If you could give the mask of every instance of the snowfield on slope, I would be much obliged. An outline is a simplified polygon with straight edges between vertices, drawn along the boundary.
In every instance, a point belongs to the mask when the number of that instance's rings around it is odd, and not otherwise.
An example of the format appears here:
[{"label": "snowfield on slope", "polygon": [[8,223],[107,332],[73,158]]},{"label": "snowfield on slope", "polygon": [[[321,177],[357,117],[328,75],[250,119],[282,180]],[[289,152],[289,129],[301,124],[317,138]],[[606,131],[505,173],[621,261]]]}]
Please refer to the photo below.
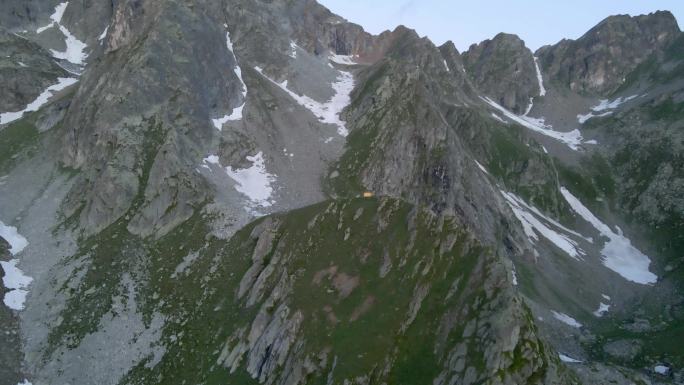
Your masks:
[{"label": "snowfield on slope", "polygon": [[52,27],[57,26],[64,36],[66,47],[65,51],[50,50],[53,56],[58,59],[66,60],[77,65],[84,65],[87,58],[88,54],[84,52],[87,47],[85,43],[79,40],[65,27],[61,24],[61,20],[69,3],[68,1],[57,5],[54,12],[49,18],[53,21],[45,26],[37,29],[35,33],[39,34]]},{"label": "snowfield on slope", "polygon": [[567,314],[554,311],[551,311],[552,314],[554,318],[563,323],[571,327],[576,328],[581,328],[583,325],[573,318],[568,315]]},{"label": "snowfield on slope", "polygon": [[220,131],[222,130],[223,125],[229,121],[238,121],[243,119],[243,110],[246,103],[247,91],[247,87],[243,80],[241,68],[238,63],[237,58],[234,53],[233,43],[230,38],[230,33],[226,31],[226,45],[235,62],[234,72],[241,84],[241,88],[242,104],[232,110],[231,114],[227,114],[220,118],[212,119],[214,127]]},{"label": "snowfield on slope", "polygon": [[567,132],[561,132],[553,130],[552,126],[546,125],[543,118],[534,118],[523,115],[524,116],[519,116],[503,107],[488,97],[481,97],[481,99],[499,111],[505,116],[515,122],[531,130],[552,138],[568,145],[571,149],[576,151],[580,150],[581,146],[584,141],[582,135],[578,129]]},{"label": "snowfield on slope", "polygon": [[[230,166],[224,168],[225,171],[232,180],[236,182],[235,189],[239,192],[246,196],[249,200],[247,211],[256,216],[262,215],[257,211],[261,208],[266,208],[271,206],[276,202],[272,199],[273,189],[272,185],[276,180],[276,176],[267,172],[262,151],[253,156],[247,156],[246,159],[253,164],[251,167],[243,169],[234,169]],[[209,165],[214,165],[221,166],[217,155],[210,155],[204,159],[204,167],[210,169]]]},{"label": "snowfield on slope", "polygon": [[602,117],[610,115],[622,104],[638,97],[640,95],[633,95],[625,98],[620,97],[612,101],[605,99],[600,100],[598,105],[591,108],[591,112],[587,114],[581,114],[577,115],[578,120],[580,124],[583,124],[590,119],[596,117]]},{"label": "snowfield on slope", "polygon": [[12,226],[7,226],[0,220],[0,237],[4,238],[8,242],[10,246],[10,254],[15,255],[21,252],[28,245],[28,241],[23,236],[19,234],[17,228]]},{"label": "snowfield on slope", "polygon": [[593,313],[595,316],[600,318],[608,312],[610,308],[610,305],[608,304],[604,304],[602,301],[599,305],[599,308]]},{"label": "snowfield on slope", "polygon": [[561,187],[561,192],[568,203],[576,213],[594,227],[603,236],[608,238],[601,251],[603,264],[620,275],[624,278],[630,281],[641,284],[653,284],[657,281],[658,277],[649,271],[650,262],[650,258],[634,247],[629,239],[624,236],[619,228],[616,233],[607,225],[600,220],[572,194],[565,187]]},{"label": "snowfield on slope", "polygon": [[287,79],[279,83],[265,75],[263,71],[259,66],[254,68],[266,79],[283,90],[299,104],[307,109],[315,115],[323,123],[336,125],[338,134],[345,138],[349,133],[344,122],[340,116],[342,112],[351,102],[351,93],[354,87],[354,79],[351,73],[343,71],[339,71],[340,75],[332,85],[332,87],[335,93],[331,99],[325,103],[321,103],[305,95],[299,95],[289,89]]},{"label": "snowfield on slope", "polygon": [[58,78],[58,83],[49,87],[38,96],[34,101],[29,104],[21,111],[1,113],[0,116],[0,124],[6,124],[22,118],[25,113],[38,111],[39,108],[46,104],[53,95],[71,85],[75,84],[79,80],[75,78]]},{"label": "snowfield on slope", "polygon": [[[5,295],[3,301],[5,305],[11,309],[19,311],[24,309],[24,305],[28,291],[28,287],[34,279],[25,275],[17,266],[19,259],[12,259],[8,262],[0,261],[0,265],[4,273],[2,280],[4,287],[9,290]],[[15,227],[5,225],[1,220],[0,222],[0,237],[4,238],[10,245],[10,254],[14,256],[22,251],[28,245],[28,241],[24,237],[20,235]]]},{"label": "snowfield on slope", "polygon": [[359,64],[355,61],[355,57],[351,55],[346,55],[330,54],[329,56],[329,60],[335,63],[343,65],[354,65]]},{"label": "snowfield on slope", "polygon": [[[536,208],[526,203],[519,197],[509,192],[501,191],[501,193],[506,200],[511,209],[522,225],[525,233],[530,241],[535,245],[539,240],[539,234],[548,240],[575,260],[581,260],[586,253],[580,248],[577,242],[570,237],[570,235],[580,238],[584,238],[582,235],[565,227],[556,221],[544,215]],[[558,229],[558,231],[554,230],[551,227]]]}]

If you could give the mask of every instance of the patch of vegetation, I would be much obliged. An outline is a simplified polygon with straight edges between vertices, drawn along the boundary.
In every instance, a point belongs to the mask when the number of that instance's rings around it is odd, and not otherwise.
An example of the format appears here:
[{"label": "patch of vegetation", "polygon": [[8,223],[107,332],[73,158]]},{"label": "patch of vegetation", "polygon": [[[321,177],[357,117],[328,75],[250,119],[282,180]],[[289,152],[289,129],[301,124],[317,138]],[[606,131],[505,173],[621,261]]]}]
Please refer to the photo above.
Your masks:
[{"label": "patch of vegetation", "polygon": [[[236,293],[246,271],[253,263],[252,256],[257,240],[250,234],[270,218],[261,219],[240,230],[229,242],[204,237],[203,218],[199,217],[166,237],[147,245],[151,262],[144,270],[150,274],[150,286],[140,295],[158,297],[158,309],[170,319],[164,331],[165,356],[158,364],[147,367],[142,363],[121,382],[135,384],[154,383],[256,384],[244,369],[244,362],[234,374],[216,362],[225,345],[234,346],[238,341],[228,342],[239,328],[249,331],[257,312],[285,276],[293,282],[290,291],[270,308],[273,312],[280,302],[303,315],[303,322],[297,335],[298,347],[291,354],[324,366],[306,378],[306,384],[326,384],[328,374],[336,382],[368,374],[370,381],[409,385],[429,383],[443,370],[443,355],[460,342],[468,343],[467,363],[482,372],[486,369],[481,344],[463,339],[464,327],[487,303],[482,283],[488,272],[481,267],[491,262],[491,252],[475,244],[461,226],[451,220],[439,221],[429,213],[393,199],[351,199],[323,203],[271,217],[277,224],[265,231],[275,231],[273,244],[260,267],[264,271],[275,268],[263,281],[263,296],[254,306],[247,306],[245,298],[238,299]],[[172,278],[177,265],[191,251],[199,255],[185,272]],[[422,289],[423,298],[412,322],[406,321]],[[442,329],[447,312],[453,317],[450,329]],[[344,283],[356,282],[345,292]],[[391,369],[389,373],[382,372],[386,362]],[[323,351],[328,357],[320,362]],[[439,330],[448,332],[440,337]]]},{"label": "patch of vegetation", "polygon": [[599,211],[604,205],[596,203],[605,201],[608,205],[616,201],[615,181],[609,164],[601,155],[595,153],[590,156],[582,159],[579,167],[568,166],[557,159],[554,160],[554,165],[558,173],[559,181],[561,185],[566,187],[586,205]]},{"label": "patch of vegetation", "polygon": [[636,69],[626,76],[625,81],[613,94],[618,95],[638,85],[640,81],[644,80],[652,83],[665,84],[675,79],[681,79],[684,75],[684,37],[680,36],[671,43],[662,53],[656,52],[639,65]]},{"label": "patch of vegetation", "polygon": [[[84,274],[79,286],[74,288],[65,283],[61,290],[66,292],[69,299],[62,314],[63,322],[51,331],[48,340],[50,346],[47,351],[48,356],[56,347],[63,343],[68,347],[76,347],[85,336],[96,331],[101,318],[111,310],[114,298],[123,296],[121,281],[125,272],[135,281],[136,275],[131,276],[146,259],[151,247],[143,240],[129,233],[127,227],[130,220],[137,212],[144,201],[144,192],[154,158],[163,141],[164,131],[161,124],[152,119],[149,123],[149,127],[143,146],[142,171],[137,195],[127,213],[98,234],[79,241],[79,249],[76,254],[66,259],[66,263],[74,263],[80,266],[75,274],[79,274],[79,270],[85,270]],[[63,226],[77,225],[83,206],[70,217],[65,219]]]},{"label": "patch of vegetation", "polygon": [[15,164],[16,159],[24,154],[36,153],[38,146],[40,134],[34,123],[33,119],[29,116],[9,124],[0,131],[0,173],[7,173]]},{"label": "patch of vegetation", "polygon": [[[554,169],[552,161],[537,150],[527,145],[520,132],[496,125],[488,126],[490,161],[486,166],[491,174],[501,179],[508,190],[518,195],[536,207],[555,216],[565,211],[565,204],[560,195],[554,173]],[[534,180],[530,181],[533,171],[529,170],[535,163],[544,166],[544,173],[535,176]]]},{"label": "patch of vegetation", "polygon": [[[593,360],[599,360],[629,367],[636,370],[640,370],[644,368],[652,368],[655,363],[667,363],[681,368],[684,364],[684,352],[681,348],[681,342],[684,338],[684,314],[680,314],[674,321],[665,322],[657,317],[651,319],[651,325],[660,324],[647,331],[641,332],[628,330],[623,323],[631,320],[619,320],[608,318],[597,321],[593,327],[597,336],[595,340],[587,342],[586,346]],[[607,354],[602,347],[609,342],[620,340],[637,340],[641,348],[633,358],[620,359]]]}]

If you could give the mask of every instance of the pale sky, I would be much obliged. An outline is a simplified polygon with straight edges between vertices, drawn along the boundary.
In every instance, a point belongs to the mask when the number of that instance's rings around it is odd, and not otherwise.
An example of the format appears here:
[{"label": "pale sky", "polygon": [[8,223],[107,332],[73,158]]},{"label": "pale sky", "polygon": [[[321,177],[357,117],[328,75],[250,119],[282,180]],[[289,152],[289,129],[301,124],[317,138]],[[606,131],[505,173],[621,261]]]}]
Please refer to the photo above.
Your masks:
[{"label": "pale sky", "polygon": [[659,10],[669,10],[680,20],[684,20],[684,0],[466,0],[318,0],[333,12],[350,21],[361,25],[368,31],[375,34],[402,24],[414,29],[422,36],[428,36],[435,44],[440,45],[448,40],[453,40],[460,51],[466,50],[470,45],[492,37],[500,32],[514,33],[521,37],[533,51],[546,44],[553,44],[564,38],[578,38],[608,15],[623,14],[637,15],[650,13]]}]

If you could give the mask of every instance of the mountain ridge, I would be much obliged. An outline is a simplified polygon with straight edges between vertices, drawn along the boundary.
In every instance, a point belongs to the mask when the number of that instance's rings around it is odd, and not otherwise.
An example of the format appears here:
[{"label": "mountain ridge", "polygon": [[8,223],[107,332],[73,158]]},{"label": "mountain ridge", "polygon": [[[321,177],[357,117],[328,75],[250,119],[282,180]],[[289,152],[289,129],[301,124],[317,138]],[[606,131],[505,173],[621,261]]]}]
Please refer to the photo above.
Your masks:
[{"label": "mountain ridge", "polygon": [[[402,378],[409,383],[599,383],[603,381],[667,383],[682,378],[682,353],[662,341],[676,338],[682,319],[677,234],[682,208],[674,193],[682,170],[676,150],[681,119],[675,106],[680,83],[658,79],[678,79],[678,46],[681,34],[664,13],[637,20],[666,34],[652,50],[636,52],[653,34],[623,42],[629,62],[598,87],[581,72],[562,77],[554,68],[582,58],[585,43],[599,52],[598,69],[614,57],[603,52],[618,44],[584,38],[531,52],[515,35],[500,35],[461,54],[450,41],[439,47],[405,26],[373,36],[312,1],[129,1],[66,5],[60,27],[18,34],[36,42],[25,50],[44,59],[80,38],[88,48],[84,66],[55,57],[58,65],[80,73],[77,83],[53,95],[48,103],[0,129],[0,142],[9,143],[0,161],[0,192],[0,216],[28,239],[29,246],[15,258],[33,281],[23,310],[9,311],[18,321],[10,329],[22,333],[23,351],[0,347],[10,359],[0,369],[11,374],[8,385],[27,379],[35,383],[175,383],[179,380],[209,383],[388,383]],[[633,35],[635,19],[617,18],[593,28],[588,34],[619,22]],[[54,10],[44,9],[24,26],[42,27]],[[389,329],[395,338],[378,340],[386,355],[367,344]],[[665,158],[653,155],[660,142],[673,139]],[[628,182],[647,163],[658,172]],[[653,239],[633,214],[656,226]],[[30,100],[44,85],[29,87],[21,100]],[[106,360],[110,340],[121,359]],[[651,369],[667,363],[669,378]],[[640,155],[637,161],[624,160],[625,150]],[[616,261],[614,246],[628,259]],[[574,43],[580,55],[566,54]],[[647,129],[653,139],[639,141]],[[513,67],[504,59],[517,54]]]}]

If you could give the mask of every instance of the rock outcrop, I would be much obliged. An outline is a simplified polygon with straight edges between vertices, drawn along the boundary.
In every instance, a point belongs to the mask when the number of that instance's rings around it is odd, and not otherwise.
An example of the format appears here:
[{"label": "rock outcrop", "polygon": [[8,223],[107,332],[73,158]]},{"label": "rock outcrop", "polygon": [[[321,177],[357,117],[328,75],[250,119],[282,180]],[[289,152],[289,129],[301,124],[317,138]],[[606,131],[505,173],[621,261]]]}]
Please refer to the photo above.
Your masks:
[{"label": "rock outcrop", "polygon": [[466,71],[478,89],[504,107],[521,115],[527,111],[531,98],[538,96],[541,91],[539,86],[533,54],[521,39],[516,35],[501,33],[490,40],[486,40],[478,44],[473,44],[463,55],[463,60]]},{"label": "rock outcrop", "polygon": [[70,77],[69,73],[56,64],[47,50],[41,48],[38,44],[14,34],[0,27],[0,81],[3,85],[0,91],[0,112],[13,112],[23,110],[49,87],[58,84],[58,77]]},{"label": "rock outcrop", "polygon": [[[169,293],[176,298],[168,302],[175,314],[186,314],[182,337],[171,339],[164,357],[155,367],[139,367],[130,381],[148,382],[155,378],[193,379],[213,384],[214,378],[239,379],[244,383],[301,384],[316,382],[369,384],[373,381],[410,383],[570,384],[575,382],[539,338],[528,310],[510,287],[506,265],[467,234],[455,218],[440,217],[392,198],[368,199],[361,198],[324,203],[257,221],[239,232],[226,247],[212,241],[209,249],[220,247],[217,254],[200,252],[200,260],[211,261],[217,268],[202,280],[207,287],[214,287],[214,282],[223,282],[199,302],[194,302],[196,291]],[[202,271],[194,269],[182,282],[198,279]],[[207,359],[189,359],[203,348]]]},{"label": "rock outcrop", "polygon": [[632,17],[625,15],[608,17],[577,40],[563,40],[555,45],[542,47],[536,52],[543,70],[555,84],[579,93],[608,96],[623,83],[627,75],[654,52],[661,50],[677,38],[681,33],[676,20],[670,12],[660,11],[652,14]]}]

